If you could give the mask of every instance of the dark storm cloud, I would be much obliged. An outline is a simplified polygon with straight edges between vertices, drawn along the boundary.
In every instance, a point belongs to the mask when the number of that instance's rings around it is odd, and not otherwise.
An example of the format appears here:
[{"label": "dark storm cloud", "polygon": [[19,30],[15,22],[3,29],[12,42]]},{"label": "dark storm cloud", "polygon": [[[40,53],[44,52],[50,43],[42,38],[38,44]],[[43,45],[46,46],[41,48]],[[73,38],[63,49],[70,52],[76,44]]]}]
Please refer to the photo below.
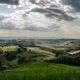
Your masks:
[{"label": "dark storm cloud", "polygon": [[65,5],[69,5],[76,11],[80,12],[80,0],[61,0],[61,2]]},{"label": "dark storm cloud", "polygon": [[0,0],[0,3],[3,3],[13,5],[18,5],[19,4],[19,0]]},{"label": "dark storm cloud", "polygon": [[34,12],[38,12],[43,14],[47,17],[51,18],[55,18],[54,17],[61,20],[71,21],[75,19],[73,17],[68,15],[67,13],[59,9],[47,8],[35,8],[31,10]]}]

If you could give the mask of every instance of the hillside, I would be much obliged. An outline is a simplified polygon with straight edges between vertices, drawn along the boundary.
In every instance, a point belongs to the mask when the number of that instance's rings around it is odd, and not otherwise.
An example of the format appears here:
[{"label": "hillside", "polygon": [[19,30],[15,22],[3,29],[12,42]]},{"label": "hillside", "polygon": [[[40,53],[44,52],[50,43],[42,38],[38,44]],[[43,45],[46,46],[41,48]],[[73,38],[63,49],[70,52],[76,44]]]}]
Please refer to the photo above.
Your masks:
[{"label": "hillside", "polygon": [[2,40],[2,42],[0,44],[0,80],[67,80],[79,80],[80,78],[79,73],[80,75],[80,42],[79,44],[80,40],[79,41],[71,40],[40,40],[10,40]]},{"label": "hillside", "polygon": [[53,64],[55,63],[51,64],[53,63],[39,62],[29,62],[29,63],[21,65],[18,65],[17,67],[10,70],[4,72],[0,72],[0,80],[79,80],[80,78],[79,73],[80,75],[80,67],[70,66],[62,64]]}]

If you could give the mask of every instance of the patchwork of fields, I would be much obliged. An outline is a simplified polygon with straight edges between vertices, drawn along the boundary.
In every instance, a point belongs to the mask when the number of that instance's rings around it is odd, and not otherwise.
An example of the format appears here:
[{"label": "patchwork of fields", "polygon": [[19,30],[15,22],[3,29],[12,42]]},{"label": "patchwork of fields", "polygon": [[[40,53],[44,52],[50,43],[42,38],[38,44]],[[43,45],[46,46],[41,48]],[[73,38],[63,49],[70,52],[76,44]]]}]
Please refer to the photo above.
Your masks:
[{"label": "patchwork of fields", "polygon": [[56,43],[56,40],[51,41],[47,40],[40,40],[36,41],[32,40],[15,40],[7,41],[2,40],[2,42],[0,44],[0,80],[79,80],[80,78],[79,73],[80,75],[80,41],[70,40],[59,41],[59,39]]}]

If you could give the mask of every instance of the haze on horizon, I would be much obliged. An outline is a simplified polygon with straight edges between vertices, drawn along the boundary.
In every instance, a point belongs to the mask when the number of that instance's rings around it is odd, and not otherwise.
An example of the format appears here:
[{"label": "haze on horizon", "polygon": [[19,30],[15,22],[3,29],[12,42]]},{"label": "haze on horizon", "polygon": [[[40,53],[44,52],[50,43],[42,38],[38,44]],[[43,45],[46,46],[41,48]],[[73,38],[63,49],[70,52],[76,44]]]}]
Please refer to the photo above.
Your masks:
[{"label": "haze on horizon", "polygon": [[37,37],[37,38],[41,37],[45,37],[54,38],[52,37],[61,38],[80,38],[80,0],[0,0],[0,37]]}]

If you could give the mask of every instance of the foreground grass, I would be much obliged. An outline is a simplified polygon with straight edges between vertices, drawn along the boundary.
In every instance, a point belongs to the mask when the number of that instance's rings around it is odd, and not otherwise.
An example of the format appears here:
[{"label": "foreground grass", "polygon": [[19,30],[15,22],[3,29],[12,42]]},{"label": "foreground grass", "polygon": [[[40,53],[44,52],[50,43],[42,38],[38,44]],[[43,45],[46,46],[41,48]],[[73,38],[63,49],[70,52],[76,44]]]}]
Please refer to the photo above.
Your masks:
[{"label": "foreground grass", "polygon": [[30,62],[25,65],[16,66],[18,67],[10,70],[11,71],[0,72],[0,80],[80,80],[80,67],[70,66],[62,64],[57,64],[42,62]]}]

